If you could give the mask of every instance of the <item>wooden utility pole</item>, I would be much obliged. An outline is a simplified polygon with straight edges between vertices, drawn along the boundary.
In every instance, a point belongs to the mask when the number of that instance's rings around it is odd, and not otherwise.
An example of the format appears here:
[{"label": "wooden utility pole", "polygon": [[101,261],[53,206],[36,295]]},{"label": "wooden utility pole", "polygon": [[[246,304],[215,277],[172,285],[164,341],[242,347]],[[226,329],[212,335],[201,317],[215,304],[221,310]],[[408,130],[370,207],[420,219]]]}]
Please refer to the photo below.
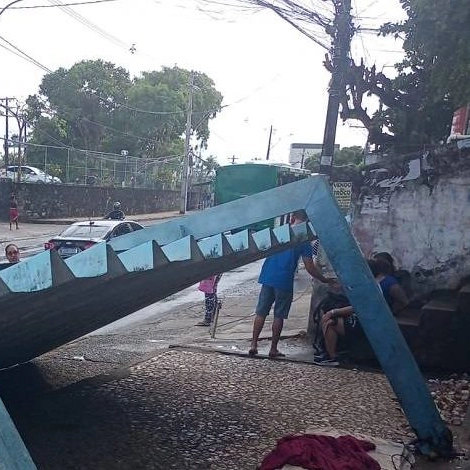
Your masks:
[{"label": "wooden utility pole", "polygon": [[188,186],[189,171],[190,151],[191,123],[192,125],[192,105],[193,99],[194,77],[194,73],[191,71],[190,77],[187,110],[187,116],[185,134],[185,139],[184,156],[181,183],[180,206],[180,214],[185,214],[187,208]]},{"label": "wooden utility pole", "polygon": [[272,134],[273,130],[273,126],[271,124],[270,129],[268,143],[266,158],[266,160],[269,160],[271,147]]},{"label": "wooden utility pole", "polygon": [[333,70],[329,90],[329,96],[323,143],[320,161],[320,172],[330,177],[332,168],[338,115],[341,94],[344,92],[345,82],[345,76],[348,65],[351,39],[353,31],[351,13],[351,0],[335,0],[336,11],[334,23],[335,31],[331,56]]},{"label": "wooden utility pole", "polygon": [[[9,165],[9,118],[10,110],[9,101],[15,98],[6,97],[4,98],[0,98],[0,106],[5,109],[5,126],[4,149],[4,165],[5,167]],[[5,102],[5,104],[1,103]]]}]

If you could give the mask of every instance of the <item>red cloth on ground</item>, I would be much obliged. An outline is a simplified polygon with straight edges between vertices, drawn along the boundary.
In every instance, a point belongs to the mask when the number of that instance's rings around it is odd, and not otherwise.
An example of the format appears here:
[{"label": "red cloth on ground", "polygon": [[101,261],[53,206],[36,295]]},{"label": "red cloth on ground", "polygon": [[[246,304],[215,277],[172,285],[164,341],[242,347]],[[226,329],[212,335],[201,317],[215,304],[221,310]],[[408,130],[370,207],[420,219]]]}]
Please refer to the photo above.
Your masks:
[{"label": "red cloth on ground", "polygon": [[337,438],[331,436],[310,434],[286,436],[279,440],[275,449],[265,456],[258,470],[274,470],[282,468],[286,464],[302,467],[309,470],[380,470],[380,465],[371,457],[366,452],[375,449],[375,445],[365,440],[358,439],[353,436],[341,436]]}]

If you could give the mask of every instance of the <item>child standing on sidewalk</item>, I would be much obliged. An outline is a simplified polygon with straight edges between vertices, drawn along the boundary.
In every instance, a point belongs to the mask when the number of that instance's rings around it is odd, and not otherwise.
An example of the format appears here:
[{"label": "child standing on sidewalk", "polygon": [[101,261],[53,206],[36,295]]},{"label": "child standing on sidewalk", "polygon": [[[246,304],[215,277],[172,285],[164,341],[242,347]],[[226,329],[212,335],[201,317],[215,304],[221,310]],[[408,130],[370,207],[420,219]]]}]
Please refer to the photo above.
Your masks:
[{"label": "child standing on sidewalk", "polygon": [[205,296],[205,316],[203,320],[196,324],[196,326],[210,326],[214,317],[217,305],[217,286],[222,274],[210,276],[210,277],[201,281],[198,288],[200,291],[204,292]]}]

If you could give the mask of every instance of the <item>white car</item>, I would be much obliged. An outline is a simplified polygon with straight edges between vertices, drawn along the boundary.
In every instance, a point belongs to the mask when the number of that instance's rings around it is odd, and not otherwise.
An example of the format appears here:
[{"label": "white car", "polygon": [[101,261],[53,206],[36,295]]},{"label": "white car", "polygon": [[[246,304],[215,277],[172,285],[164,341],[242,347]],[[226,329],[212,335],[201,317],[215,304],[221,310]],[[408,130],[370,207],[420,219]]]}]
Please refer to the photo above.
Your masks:
[{"label": "white car", "polygon": [[20,168],[21,173],[20,181],[23,182],[52,183],[61,183],[61,180],[57,177],[50,175],[39,169],[35,167],[22,165],[21,167],[18,167],[18,165],[12,165],[7,167],[1,171],[1,176],[7,178],[11,179],[13,181],[18,181],[18,168]]},{"label": "white car", "polygon": [[61,233],[44,244],[45,250],[56,250],[61,258],[67,258],[87,249],[97,243],[104,242],[108,242],[114,238],[132,232],[145,228],[138,223],[130,220],[102,220],[77,222],[71,225]]}]

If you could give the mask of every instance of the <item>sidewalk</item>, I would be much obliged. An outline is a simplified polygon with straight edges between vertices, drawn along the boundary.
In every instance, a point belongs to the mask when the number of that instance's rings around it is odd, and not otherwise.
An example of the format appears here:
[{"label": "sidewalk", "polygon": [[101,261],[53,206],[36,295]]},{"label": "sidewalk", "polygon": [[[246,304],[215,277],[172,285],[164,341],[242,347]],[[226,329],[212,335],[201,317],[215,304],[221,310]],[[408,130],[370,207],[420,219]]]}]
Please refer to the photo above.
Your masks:
[{"label": "sidewalk", "polygon": [[[259,289],[256,280],[252,282],[252,290],[244,295],[230,296],[221,295],[222,305],[219,315],[215,334],[215,338],[211,338],[204,329],[191,341],[183,343],[185,347],[196,347],[213,350],[227,354],[246,355],[249,349],[251,340],[255,308]],[[285,322],[279,348],[285,354],[287,360],[307,362],[313,362],[314,351],[307,336],[307,332],[312,286],[310,276],[302,268],[296,276],[294,287],[294,298],[288,318]],[[266,358],[270,347],[272,320],[272,313],[267,318],[261,335],[258,349],[260,358]],[[169,345],[174,347],[179,345]]]},{"label": "sidewalk", "polygon": [[[223,303],[215,339],[211,339],[208,328],[194,326],[203,317],[203,297],[193,285],[190,289],[196,293],[190,302],[173,306],[162,316],[151,316],[137,325],[82,338],[44,355],[3,376],[2,395],[10,389],[9,409],[27,446],[39,468],[58,470],[65,468],[102,468],[174,470],[253,470],[281,437],[291,433],[319,432],[327,428],[348,434],[373,436],[382,439],[409,442],[413,437],[385,375],[354,369],[317,367],[306,364],[314,351],[303,333],[307,327],[311,288],[310,276],[300,268],[294,288],[294,301],[278,348],[286,354],[286,359],[270,360],[264,358],[269,347],[270,315],[263,331],[259,359],[247,359],[255,305],[259,288],[255,278],[219,292]],[[463,469],[465,462],[459,461],[452,463],[418,463],[416,468],[438,470]],[[389,457],[382,469],[407,468],[399,465],[401,449],[387,443]],[[22,382],[16,383],[13,375],[29,370]],[[150,307],[154,312],[164,306],[166,299]],[[39,381],[43,393],[38,393],[33,381]],[[396,467],[389,454],[395,454]],[[45,433],[44,422],[49,423]]]}]

